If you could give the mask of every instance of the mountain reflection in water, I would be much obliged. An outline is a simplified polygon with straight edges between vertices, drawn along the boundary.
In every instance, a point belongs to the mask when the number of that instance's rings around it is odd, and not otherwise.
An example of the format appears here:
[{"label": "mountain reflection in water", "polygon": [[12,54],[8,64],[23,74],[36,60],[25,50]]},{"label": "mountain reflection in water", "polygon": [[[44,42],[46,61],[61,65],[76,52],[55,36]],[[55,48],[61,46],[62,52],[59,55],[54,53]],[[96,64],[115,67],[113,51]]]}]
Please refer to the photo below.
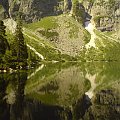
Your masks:
[{"label": "mountain reflection in water", "polygon": [[[92,64],[83,64],[82,65],[78,64],[51,64],[45,65],[42,69],[35,71],[36,70],[28,71],[18,71],[15,73],[8,74],[6,73],[1,73],[0,76],[0,120],[120,120],[120,90],[119,86],[120,82],[120,67],[115,64],[107,64],[109,63],[103,64]],[[87,80],[92,77],[86,77],[87,73],[92,76],[95,75],[95,79],[94,79],[96,86],[95,90],[93,92],[94,96],[90,99],[85,93],[91,89],[90,80]],[[31,77],[27,78],[31,75]]]}]

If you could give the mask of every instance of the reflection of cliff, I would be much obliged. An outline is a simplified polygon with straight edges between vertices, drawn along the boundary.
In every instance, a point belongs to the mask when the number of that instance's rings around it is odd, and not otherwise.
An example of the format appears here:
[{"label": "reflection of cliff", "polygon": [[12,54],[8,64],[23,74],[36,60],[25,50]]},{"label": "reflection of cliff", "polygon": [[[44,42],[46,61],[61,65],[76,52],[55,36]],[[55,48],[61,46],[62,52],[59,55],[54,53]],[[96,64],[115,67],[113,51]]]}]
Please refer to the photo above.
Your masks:
[{"label": "reflection of cliff", "polygon": [[96,78],[96,74],[92,76],[91,74],[86,74],[86,78],[90,81],[91,87],[85,94],[88,95],[89,98],[91,99],[92,98],[94,94],[94,90],[96,89],[97,84],[95,82]]},{"label": "reflection of cliff", "polygon": [[91,107],[89,108],[88,113],[87,111],[84,117],[85,120],[119,120],[120,114],[120,92],[115,92],[115,90],[102,90],[96,94]]},{"label": "reflection of cliff", "polygon": [[25,101],[24,104],[24,111],[27,111],[23,113],[23,120],[25,119],[26,120],[35,120],[33,119],[38,120],[78,120],[83,117],[86,111],[89,107],[91,104],[89,100],[86,95],[83,95],[79,100],[75,100],[77,101],[72,105],[72,108],[66,107],[62,107],[55,105],[50,105],[44,104],[35,100],[30,100],[30,99]]},{"label": "reflection of cliff", "polygon": [[88,96],[84,95],[82,97],[75,102],[72,106],[72,112],[73,120],[78,120],[82,119],[88,109],[91,105],[91,102]]}]

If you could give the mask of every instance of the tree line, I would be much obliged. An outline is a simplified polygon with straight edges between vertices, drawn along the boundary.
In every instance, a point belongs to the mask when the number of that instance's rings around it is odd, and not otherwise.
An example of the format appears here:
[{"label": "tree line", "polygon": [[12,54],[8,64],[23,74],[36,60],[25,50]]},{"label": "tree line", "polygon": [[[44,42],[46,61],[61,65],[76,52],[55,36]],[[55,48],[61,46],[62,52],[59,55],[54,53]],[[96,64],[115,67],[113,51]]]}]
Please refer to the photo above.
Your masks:
[{"label": "tree line", "polygon": [[0,22],[0,70],[9,69],[9,68],[16,69],[25,68],[27,66],[27,62],[28,54],[26,43],[25,44],[24,37],[22,31],[22,23],[20,19],[19,21],[18,19],[16,28],[15,33],[13,39],[11,43],[8,42],[6,32],[6,26],[5,26],[3,21],[1,19]]}]

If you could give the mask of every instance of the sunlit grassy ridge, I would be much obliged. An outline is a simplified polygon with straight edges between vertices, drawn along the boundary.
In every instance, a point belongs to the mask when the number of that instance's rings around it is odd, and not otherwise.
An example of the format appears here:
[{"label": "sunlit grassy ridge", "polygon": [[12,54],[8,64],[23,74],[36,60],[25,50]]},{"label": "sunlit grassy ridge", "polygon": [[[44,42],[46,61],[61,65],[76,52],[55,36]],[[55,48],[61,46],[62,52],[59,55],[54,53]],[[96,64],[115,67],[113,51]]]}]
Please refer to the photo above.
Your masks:
[{"label": "sunlit grassy ridge", "polygon": [[35,35],[36,36],[43,39],[44,43],[48,42],[47,43],[53,46],[58,50],[59,50],[61,54],[65,54],[76,57],[75,56],[79,55],[80,51],[81,51],[81,47],[87,43],[90,39],[90,35],[83,27],[79,22],[75,21],[75,19],[67,15],[59,15],[61,16],[56,16],[46,17],[35,23],[30,23],[32,24],[25,25],[25,28]]},{"label": "sunlit grassy ridge", "polygon": [[58,27],[57,20],[54,16],[50,17],[46,17],[40,20],[40,22],[32,23],[27,25],[27,29],[28,28],[34,31],[38,28],[51,29],[57,28]]}]

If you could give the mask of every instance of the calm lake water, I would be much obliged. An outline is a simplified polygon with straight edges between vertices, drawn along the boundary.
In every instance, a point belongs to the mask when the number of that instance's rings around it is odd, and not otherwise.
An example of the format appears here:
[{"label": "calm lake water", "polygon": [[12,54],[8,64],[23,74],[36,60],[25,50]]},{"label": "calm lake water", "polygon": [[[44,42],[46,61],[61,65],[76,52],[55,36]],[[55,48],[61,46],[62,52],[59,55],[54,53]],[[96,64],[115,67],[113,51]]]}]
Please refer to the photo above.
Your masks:
[{"label": "calm lake water", "polygon": [[0,120],[120,120],[120,63],[58,63],[54,64],[43,64],[34,69],[26,71],[18,71],[14,73],[6,74],[8,73],[0,73]]}]

